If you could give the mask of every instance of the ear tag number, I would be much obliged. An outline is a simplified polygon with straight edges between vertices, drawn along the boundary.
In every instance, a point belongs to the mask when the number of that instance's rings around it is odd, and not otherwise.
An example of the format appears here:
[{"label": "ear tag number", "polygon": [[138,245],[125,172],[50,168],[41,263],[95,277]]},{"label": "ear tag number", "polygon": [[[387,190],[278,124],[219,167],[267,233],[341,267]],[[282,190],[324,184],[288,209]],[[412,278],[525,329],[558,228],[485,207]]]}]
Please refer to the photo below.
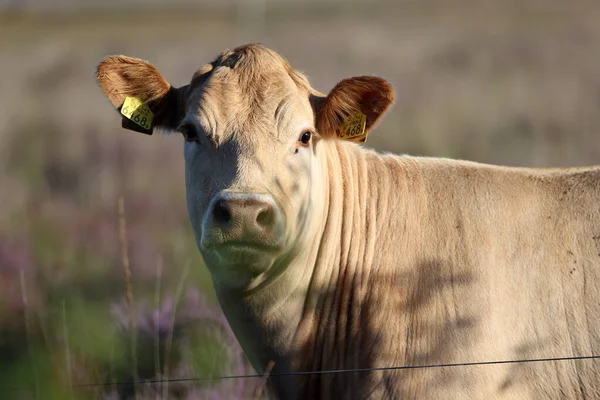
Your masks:
[{"label": "ear tag number", "polygon": [[342,126],[341,131],[338,135],[340,139],[352,141],[357,142],[365,142],[367,137],[367,133],[365,132],[366,124],[366,115],[359,111],[357,111],[349,116],[343,123]]},{"label": "ear tag number", "polygon": [[121,108],[121,114],[141,127],[147,130],[151,130],[154,115],[148,106],[139,99],[134,97],[126,97],[122,107]]}]

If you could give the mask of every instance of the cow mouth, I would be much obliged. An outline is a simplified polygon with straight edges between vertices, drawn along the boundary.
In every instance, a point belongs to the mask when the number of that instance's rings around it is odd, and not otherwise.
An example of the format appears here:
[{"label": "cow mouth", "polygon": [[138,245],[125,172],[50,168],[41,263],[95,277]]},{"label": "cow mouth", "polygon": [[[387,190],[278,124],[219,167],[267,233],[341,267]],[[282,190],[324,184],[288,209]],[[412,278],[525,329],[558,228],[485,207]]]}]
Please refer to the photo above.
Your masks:
[{"label": "cow mouth", "polygon": [[211,246],[216,250],[228,250],[245,251],[272,252],[276,252],[279,248],[278,246],[266,245],[263,243],[250,242],[238,241],[227,241]]},{"label": "cow mouth", "polygon": [[282,247],[247,241],[232,240],[224,242],[212,243],[204,248],[204,253],[209,257],[205,260],[210,264],[214,263],[222,271],[238,274],[243,271],[253,277],[257,277],[269,270],[273,263],[277,258]]},{"label": "cow mouth", "polygon": [[204,245],[205,249],[219,253],[229,253],[233,254],[238,253],[254,253],[271,254],[276,253],[280,250],[280,246],[270,245],[268,244],[250,241],[232,240],[215,243],[208,243]]}]

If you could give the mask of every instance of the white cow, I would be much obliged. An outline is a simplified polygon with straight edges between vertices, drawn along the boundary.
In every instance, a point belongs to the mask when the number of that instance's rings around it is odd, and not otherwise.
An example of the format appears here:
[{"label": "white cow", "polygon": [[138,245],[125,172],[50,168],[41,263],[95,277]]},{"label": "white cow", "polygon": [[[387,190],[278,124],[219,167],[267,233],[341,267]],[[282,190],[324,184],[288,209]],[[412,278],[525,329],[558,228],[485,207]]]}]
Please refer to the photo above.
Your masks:
[{"label": "white cow", "polygon": [[[560,169],[509,168],[454,160],[377,154],[358,145],[395,99],[393,89],[385,80],[371,76],[343,79],[327,96],[318,92],[276,52],[255,44],[225,52],[198,70],[188,85],[174,89],[149,62],[122,56],[105,58],[98,67],[97,78],[102,91],[122,114],[125,128],[151,133],[155,128],[183,133],[188,211],[198,247],[209,269],[222,309],[252,365],[260,373],[274,360],[273,374],[295,372],[578,356],[600,352],[600,168]],[[600,360],[574,360],[278,376],[269,378],[270,393],[276,398],[327,399],[403,398],[434,399],[515,399],[600,398]]]}]

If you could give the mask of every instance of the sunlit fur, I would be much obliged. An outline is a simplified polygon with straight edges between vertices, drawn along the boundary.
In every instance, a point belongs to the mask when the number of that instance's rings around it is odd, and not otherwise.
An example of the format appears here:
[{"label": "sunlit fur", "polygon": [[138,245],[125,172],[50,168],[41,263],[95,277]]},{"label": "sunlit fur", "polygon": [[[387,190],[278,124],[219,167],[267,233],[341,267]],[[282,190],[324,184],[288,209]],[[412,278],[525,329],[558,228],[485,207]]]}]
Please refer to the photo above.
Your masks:
[{"label": "sunlit fur", "polygon": [[[379,78],[353,78],[341,82],[327,97],[318,92],[278,54],[255,44],[225,52],[196,73],[189,85],[173,90],[156,71],[140,60],[109,58],[99,67],[99,84],[117,109],[121,105],[123,92],[155,99],[157,93],[168,93],[153,100],[154,110],[164,110],[155,127],[174,131],[183,122],[194,124],[201,133],[200,143],[185,143],[186,183],[190,219],[198,245],[210,270],[220,304],[253,367],[261,374],[271,360],[275,361],[273,373],[589,355],[600,351],[600,169],[517,169],[444,159],[385,155],[334,138],[343,117],[356,108],[367,114],[369,130],[394,100],[390,84]],[[584,360],[307,375],[269,378],[269,388],[273,397],[311,399],[387,398],[432,399],[521,399],[600,398],[600,361]],[[285,244],[276,254],[266,254],[247,269],[243,259],[227,266],[201,244],[204,217],[211,199],[221,190],[271,194],[285,217]],[[304,129],[315,129],[320,136],[308,147],[299,146],[298,139]],[[131,75],[142,73],[147,84]]]}]

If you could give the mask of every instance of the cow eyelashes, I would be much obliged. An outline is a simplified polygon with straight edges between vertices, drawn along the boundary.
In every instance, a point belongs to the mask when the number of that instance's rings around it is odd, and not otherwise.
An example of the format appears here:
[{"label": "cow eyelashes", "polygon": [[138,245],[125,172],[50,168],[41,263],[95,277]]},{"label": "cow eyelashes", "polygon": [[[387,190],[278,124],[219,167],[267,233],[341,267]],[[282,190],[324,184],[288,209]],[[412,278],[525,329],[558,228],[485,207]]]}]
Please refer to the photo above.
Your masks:
[{"label": "cow eyelashes", "polygon": [[185,140],[189,142],[198,142],[199,140],[199,136],[197,131],[194,125],[187,123],[180,126],[178,130],[183,134]]}]

